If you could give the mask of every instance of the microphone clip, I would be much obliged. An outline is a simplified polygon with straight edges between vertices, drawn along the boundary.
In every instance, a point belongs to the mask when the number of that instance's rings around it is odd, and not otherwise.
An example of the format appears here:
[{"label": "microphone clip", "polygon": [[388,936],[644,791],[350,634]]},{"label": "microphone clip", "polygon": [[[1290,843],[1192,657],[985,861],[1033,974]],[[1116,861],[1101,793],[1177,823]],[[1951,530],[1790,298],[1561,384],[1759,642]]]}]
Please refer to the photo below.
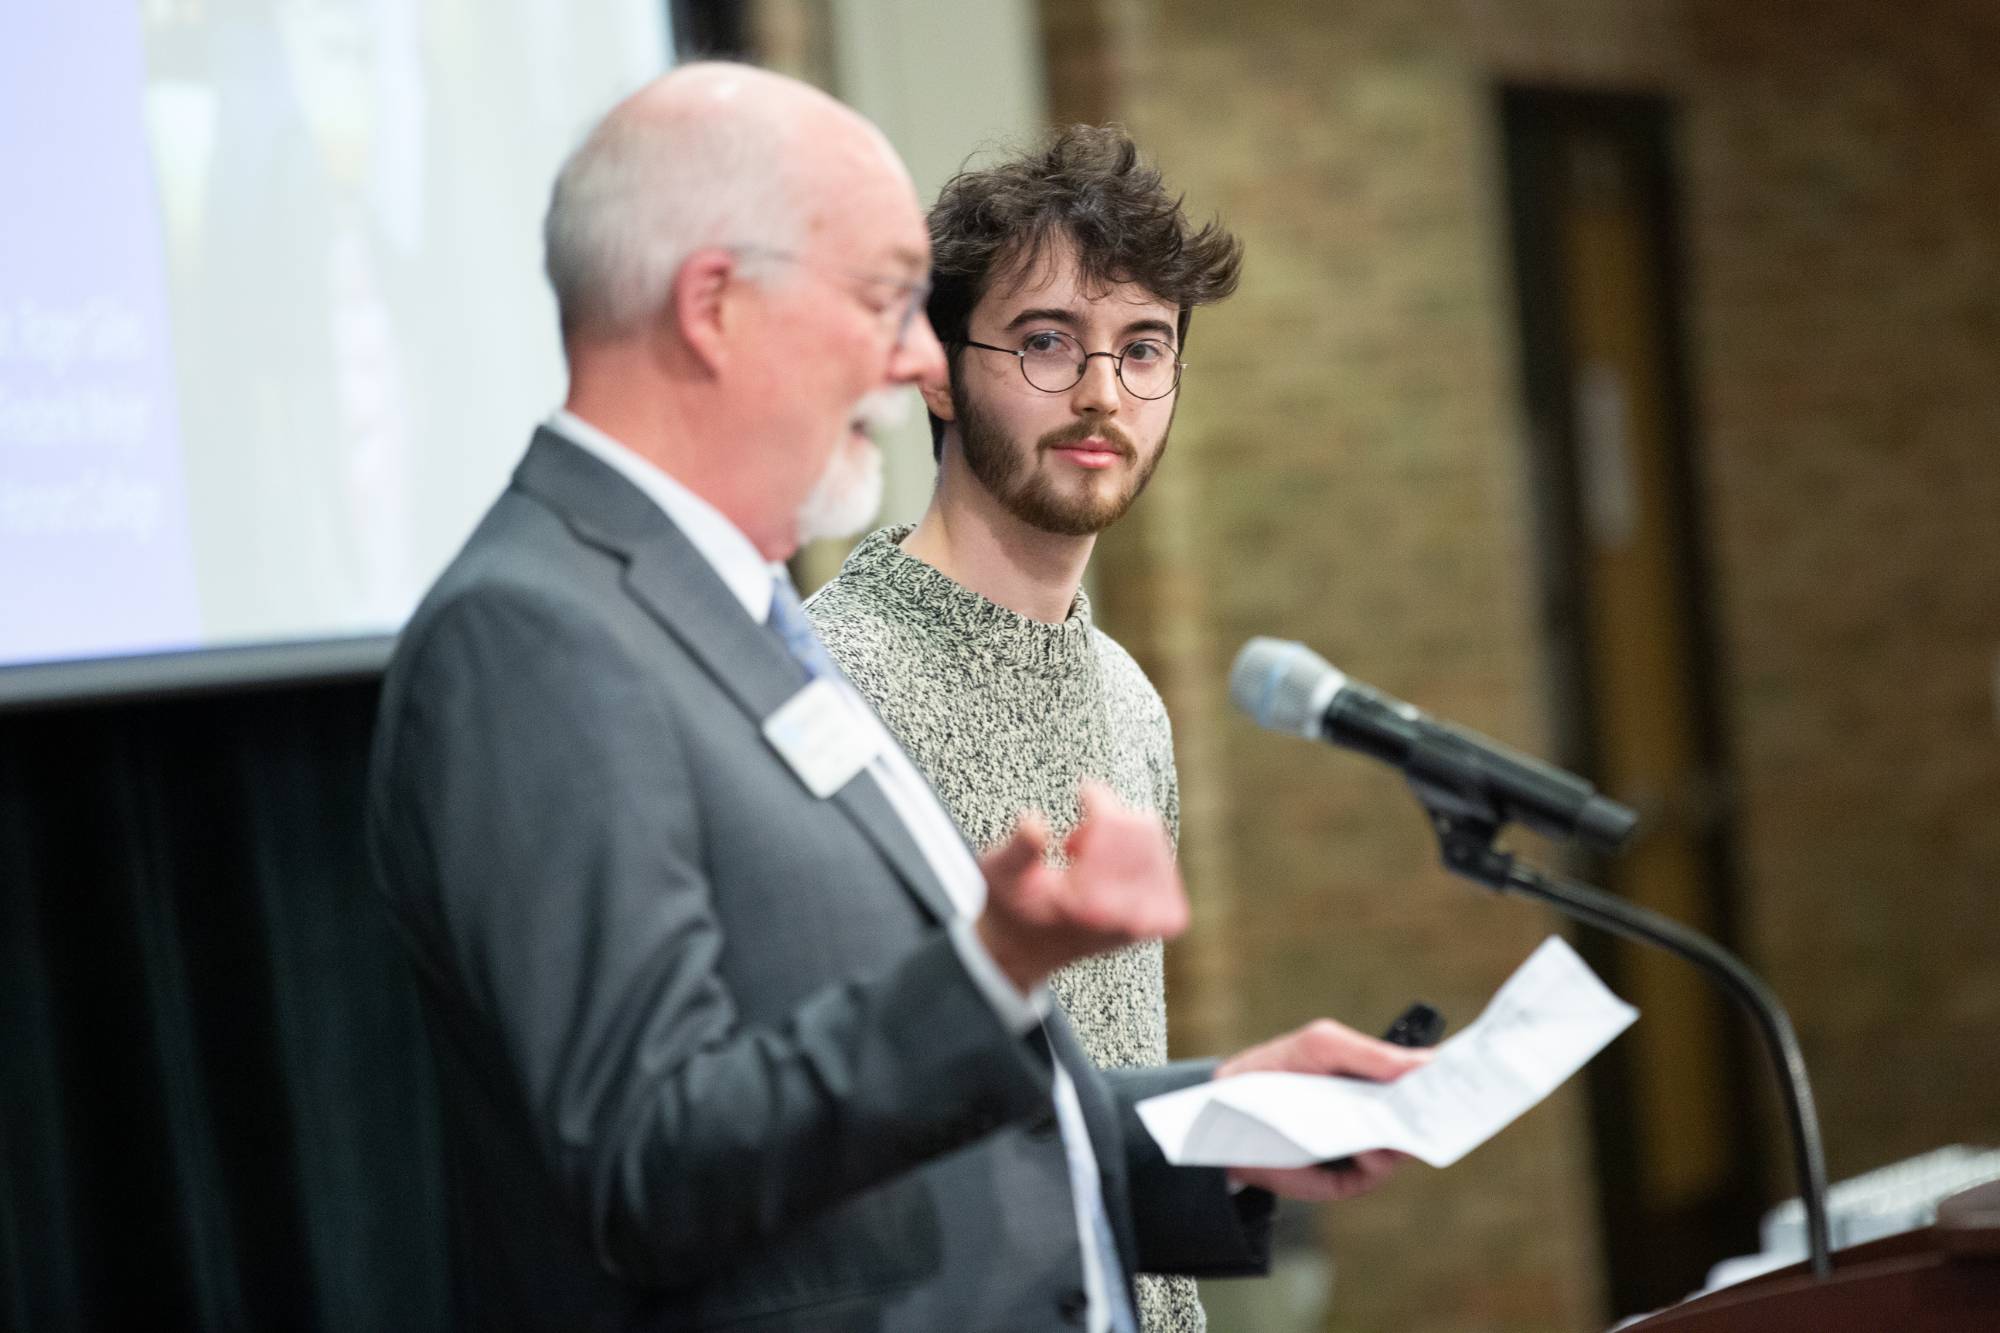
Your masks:
[{"label": "microphone clip", "polygon": [[1516,867],[1515,857],[1494,846],[1499,831],[1509,820],[1493,797],[1475,750],[1448,733],[1429,732],[1413,746],[1403,768],[1408,785],[1425,810],[1438,841],[1444,865],[1453,872],[1497,890],[1509,889]]}]

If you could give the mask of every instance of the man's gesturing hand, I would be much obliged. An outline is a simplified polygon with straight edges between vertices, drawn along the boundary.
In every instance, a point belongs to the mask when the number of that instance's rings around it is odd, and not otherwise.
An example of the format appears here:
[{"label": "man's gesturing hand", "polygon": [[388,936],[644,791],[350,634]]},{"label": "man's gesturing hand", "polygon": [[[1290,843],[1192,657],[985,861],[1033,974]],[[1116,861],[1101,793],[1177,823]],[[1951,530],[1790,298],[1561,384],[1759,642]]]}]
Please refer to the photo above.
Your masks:
[{"label": "man's gesturing hand", "polygon": [[1164,826],[1157,816],[1125,807],[1107,787],[1087,781],[1081,789],[1082,819],[1064,843],[1067,868],[1051,867],[1044,859],[1050,836],[1045,822],[1032,812],[1022,815],[1010,839],[987,853],[980,862],[989,888],[986,909],[978,923],[978,934],[1000,968],[1024,993],[1070,962],[1145,939],[1174,937],[1188,924],[1188,905]]},{"label": "man's gesturing hand", "polygon": [[[1371,1038],[1329,1019],[1319,1019],[1285,1035],[1246,1050],[1223,1062],[1216,1071],[1216,1079],[1260,1070],[1347,1076],[1386,1082],[1398,1078],[1432,1059],[1431,1051],[1402,1047]],[[1405,1156],[1389,1149],[1356,1154],[1351,1165],[1332,1171],[1314,1167],[1287,1169],[1265,1168],[1231,1168],[1230,1179],[1290,1198],[1316,1202],[1341,1200],[1369,1192],[1385,1182]]]}]

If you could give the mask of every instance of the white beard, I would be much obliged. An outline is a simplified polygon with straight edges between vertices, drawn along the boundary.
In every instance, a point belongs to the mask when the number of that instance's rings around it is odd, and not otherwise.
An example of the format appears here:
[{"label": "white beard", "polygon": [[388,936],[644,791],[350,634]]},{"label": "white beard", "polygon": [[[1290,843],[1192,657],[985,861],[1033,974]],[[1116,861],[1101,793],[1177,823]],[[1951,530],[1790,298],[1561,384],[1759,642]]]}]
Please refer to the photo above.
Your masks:
[{"label": "white beard", "polygon": [[817,482],[800,507],[797,518],[798,540],[801,544],[815,540],[850,537],[863,531],[879,511],[884,490],[882,451],[870,441],[849,439],[836,448]]},{"label": "white beard", "polygon": [[[882,452],[870,439],[850,435],[837,445],[812,490],[800,506],[797,517],[797,539],[801,545],[814,540],[844,538],[863,532],[880,510],[884,488]],[[867,395],[856,409],[855,421],[867,432],[891,428],[907,415],[912,395],[908,389],[879,389]]]}]

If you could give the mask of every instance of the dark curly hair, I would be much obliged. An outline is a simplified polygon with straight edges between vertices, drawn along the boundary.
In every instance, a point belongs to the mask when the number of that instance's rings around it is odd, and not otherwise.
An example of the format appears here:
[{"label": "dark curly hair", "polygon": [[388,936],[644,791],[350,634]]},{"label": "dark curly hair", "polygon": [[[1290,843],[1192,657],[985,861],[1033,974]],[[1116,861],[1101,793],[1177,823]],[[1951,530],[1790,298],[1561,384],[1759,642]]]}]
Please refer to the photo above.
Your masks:
[{"label": "dark curly hair", "polygon": [[[1179,308],[1178,343],[1184,348],[1193,307],[1222,300],[1236,289],[1241,263],[1242,243],[1214,219],[1195,228],[1182,211],[1182,197],[1168,194],[1159,171],[1142,163],[1137,146],[1119,126],[1074,125],[1051,132],[1036,148],[991,167],[960,172],[944,186],[928,217],[932,246],[932,289],[926,312],[955,369],[972,311],[994,282],[1030,271],[1062,240],[1074,243],[1086,286],[1131,282]],[[941,455],[944,422],[931,417],[934,455]]]}]

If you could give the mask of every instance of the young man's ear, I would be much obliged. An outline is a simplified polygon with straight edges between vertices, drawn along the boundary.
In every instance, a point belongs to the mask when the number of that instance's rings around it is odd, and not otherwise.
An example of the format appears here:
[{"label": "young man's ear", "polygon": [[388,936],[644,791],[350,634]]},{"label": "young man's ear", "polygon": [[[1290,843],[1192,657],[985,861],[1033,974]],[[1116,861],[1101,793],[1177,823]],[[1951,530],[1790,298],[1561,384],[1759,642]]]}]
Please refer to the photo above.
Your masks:
[{"label": "young man's ear", "polygon": [[946,380],[919,384],[919,391],[930,413],[942,421],[955,422],[955,409],[948,376]]}]

